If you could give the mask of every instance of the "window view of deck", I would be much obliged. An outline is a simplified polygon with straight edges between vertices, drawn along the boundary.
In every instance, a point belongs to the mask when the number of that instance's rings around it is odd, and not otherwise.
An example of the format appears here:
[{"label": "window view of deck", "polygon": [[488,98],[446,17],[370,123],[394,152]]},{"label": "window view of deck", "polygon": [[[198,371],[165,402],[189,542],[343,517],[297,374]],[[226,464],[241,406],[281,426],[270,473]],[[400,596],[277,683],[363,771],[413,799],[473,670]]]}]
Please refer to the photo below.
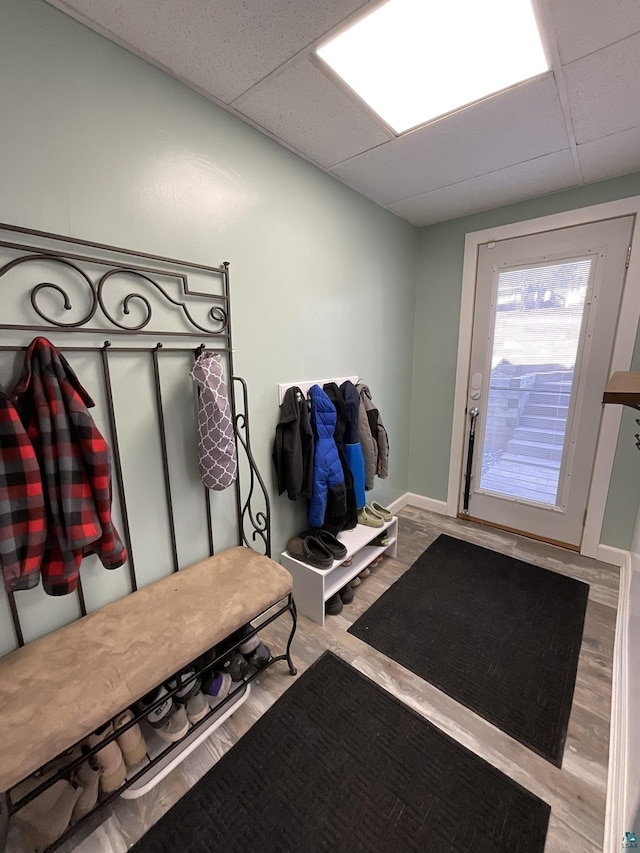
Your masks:
[{"label": "window view of deck", "polygon": [[552,506],[557,504],[560,470],[570,407],[570,401],[591,263],[590,258],[499,273],[487,413],[482,446],[481,490]]}]

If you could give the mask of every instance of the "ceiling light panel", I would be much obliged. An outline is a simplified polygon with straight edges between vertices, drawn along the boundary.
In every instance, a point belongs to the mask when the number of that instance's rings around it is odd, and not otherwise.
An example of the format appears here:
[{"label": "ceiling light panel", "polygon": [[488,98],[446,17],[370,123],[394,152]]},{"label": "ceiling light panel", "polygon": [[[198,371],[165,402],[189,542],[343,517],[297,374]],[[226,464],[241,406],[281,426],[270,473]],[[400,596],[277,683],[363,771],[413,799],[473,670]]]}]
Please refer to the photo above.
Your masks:
[{"label": "ceiling light panel", "polygon": [[547,71],[548,67],[530,0],[391,0],[318,48],[316,53],[354,92],[398,134]]}]

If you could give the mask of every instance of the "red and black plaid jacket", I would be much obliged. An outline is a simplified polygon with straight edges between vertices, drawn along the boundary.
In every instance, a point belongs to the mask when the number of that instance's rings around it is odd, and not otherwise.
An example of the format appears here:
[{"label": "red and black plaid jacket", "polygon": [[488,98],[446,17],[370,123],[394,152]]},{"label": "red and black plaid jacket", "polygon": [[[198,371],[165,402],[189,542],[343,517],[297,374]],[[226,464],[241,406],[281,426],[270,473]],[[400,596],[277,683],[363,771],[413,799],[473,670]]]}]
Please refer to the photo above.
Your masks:
[{"label": "red and black plaid jacket", "polygon": [[37,585],[40,577],[40,568],[46,535],[46,523],[43,490],[39,466],[34,449],[11,399],[4,392],[0,397],[0,561],[7,590],[27,589]]},{"label": "red and black plaid jacket", "polygon": [[[77,584],[79,567],[84,556],[95,553],[106,568],[117,568],[126,561],[126,551],[111,520],[111,481],[109,448],[86,410],[94,404],[63,355],[46,338],[36,338],[28,348],[22,376],[12,395],[38,460],[42,482],[46,515],[46,540],[43,545],[40,568],[45,592],[54,595],[62,595],[74,590]],[[23,563],[22,574],[27,581],[27,566]]]}]

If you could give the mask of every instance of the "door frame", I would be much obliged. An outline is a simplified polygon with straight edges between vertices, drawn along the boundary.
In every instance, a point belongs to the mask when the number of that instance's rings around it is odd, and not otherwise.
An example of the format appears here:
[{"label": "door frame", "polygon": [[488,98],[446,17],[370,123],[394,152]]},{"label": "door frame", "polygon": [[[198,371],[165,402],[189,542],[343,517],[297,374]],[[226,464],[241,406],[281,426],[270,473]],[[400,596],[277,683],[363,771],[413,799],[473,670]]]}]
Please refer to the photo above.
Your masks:
[{"label": "door frame", "polygon": [[[458,513],[460,483],[467,430],[466,405],[476,287],[477,258],[480,244],[549,231],[629,215],[636,215],[632,237],[636,249],[632,252],[622,295],[622,301],[613,349],[610,372],[630,369],[640,317],[640,249],[637,241],[640,236],[640,195],[469,233],[465,237],[458,346],[446,515],[453,517]],[[622,406],[604,406],[597,444],[580,553],[595,558],[599,556],[600,537],[622,415]]]}]

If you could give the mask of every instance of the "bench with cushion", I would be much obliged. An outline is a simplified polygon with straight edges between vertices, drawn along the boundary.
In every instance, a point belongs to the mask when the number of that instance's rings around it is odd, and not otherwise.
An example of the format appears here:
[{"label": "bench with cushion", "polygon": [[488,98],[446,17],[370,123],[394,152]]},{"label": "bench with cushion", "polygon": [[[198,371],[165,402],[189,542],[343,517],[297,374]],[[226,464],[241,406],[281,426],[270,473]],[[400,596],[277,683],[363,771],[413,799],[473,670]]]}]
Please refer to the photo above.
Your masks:
[{"label": "bench with cushion", "polygon": [[[286,660],[292,675],[296,672],[289,652],[295,629],[295,608],[291,594],[292,582],[289,572],[272,560],[245,547],[235,547],[199,562],[135,592],[0,658],[0,791],[7,792],[57,756],[65,752],[136,701],[248,623],[274,608],[256,628],[288,611],[294,622],[285,653],[268,661]],[[15,804],[9,795],[4,799],[5,817],[33,796],[33,792]]]}]

